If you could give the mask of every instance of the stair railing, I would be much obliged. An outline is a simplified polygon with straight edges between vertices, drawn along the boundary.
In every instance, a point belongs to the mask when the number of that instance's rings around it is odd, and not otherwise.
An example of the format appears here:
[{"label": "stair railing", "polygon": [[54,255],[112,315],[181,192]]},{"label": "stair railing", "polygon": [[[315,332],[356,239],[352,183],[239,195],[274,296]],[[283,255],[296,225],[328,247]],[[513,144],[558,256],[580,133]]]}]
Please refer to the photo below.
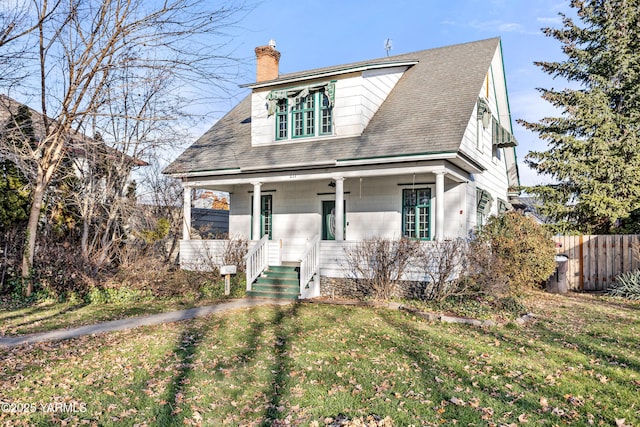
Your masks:
[{"label": "stair railing", "polygon": [[268,234],[266,234],[252,247],[244,257],[246,264],[246,290],[251,292],[252,284],[268,266]]},{"label": "stair railing", "polygon": [[316,273],[319,273],[320,255],[320,236],[316,235],[311,241],[304,253],[300,261],[300,294],[304,296],[304,289]]}]

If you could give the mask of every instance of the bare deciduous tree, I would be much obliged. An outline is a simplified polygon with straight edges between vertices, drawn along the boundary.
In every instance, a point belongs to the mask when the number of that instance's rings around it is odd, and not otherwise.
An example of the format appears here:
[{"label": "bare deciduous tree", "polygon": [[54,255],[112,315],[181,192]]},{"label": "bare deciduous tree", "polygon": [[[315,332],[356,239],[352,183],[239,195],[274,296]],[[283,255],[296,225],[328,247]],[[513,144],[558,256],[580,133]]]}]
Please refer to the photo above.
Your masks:
[{"label": "bare deciduous tree", "polygon": [[[114,199],[108,212],[101,212],[107,219],[104,232],[100,234],[100,259],[109,258],[108,242],[114,237],[116,217],[123,214],[115,201],[124,191],[124,178],[131,166],[127,161],[142,157],[158,143],[164,126],[175,127],[187,104],[185,93],[202,93],[214,86],[221,86],[228,72],[233,70],[233,61],[221,48],[224,43],[222,30],[233,24],[233,18],[243,7],[230,4],[219,6],[214,10],[202,0],[172,0],[152,3],[141,0],[73,0],[50,3],[46,0],[33,0],[33,7],[25,16],[33,21],[23,27],[35,29],[21,37],[36,49],[25,57],[26,66],[38,77],[37,81],[26,79],[22,84],[25,93],[37,93],[42,114],[42,132],[35,145],[22,144],[4,149],[32,166],[34,173],[31,205],[22,264],[22,277],[28,279],[32,267],[38,223],[45,195],[64,158],[74,152],[90,157],[91,152],[106,144],[127,155],[107,167],[106,176],[83,177],[95,191],[97,180],[111,179]],[[90,225],[96,209],[87,197],[77,203]],[[84,132],[100,130],[104,141],[82,137]],[[91,237],[87,235],[82,240],[88,257]],[[0,35],[8,40],[14,30],[7,28]],[[28,281],[25,292],[28,296],[32,291],[32,284]]]},{"label": "bare deciduous tree", "polygon": [[31,54],[26,36],[35,31],[42,22],[48,19],[63,0],[56,0],[48,7],[48,11],[35,20],[30,16],[31,10],[29,2],[14,0],[7,0],[0,3],[0,86],[8,88],[25,77],[26,73],[21,65],[25,62],[25,58]]}]

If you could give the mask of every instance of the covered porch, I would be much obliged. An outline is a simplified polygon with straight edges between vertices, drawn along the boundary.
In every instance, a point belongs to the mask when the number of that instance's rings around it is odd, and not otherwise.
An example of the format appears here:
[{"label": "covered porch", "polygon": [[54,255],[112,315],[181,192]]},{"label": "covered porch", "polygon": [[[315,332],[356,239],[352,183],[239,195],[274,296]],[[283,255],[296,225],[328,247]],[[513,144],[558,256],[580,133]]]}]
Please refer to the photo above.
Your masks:
[{"label": "covered porch", "polygon": [[320,276],[345,278],[344,261],[345,249],[364,239],[373,237],[398,238],[405,236],[427,242],[447,238],[465,236],[475,224],[475,212],[469,216],[475,203],[475,187],[469,174],[442,160],[400,167],[380,165],[376,168],[363,168],[356,165],[338,171],[329,169],[299,171],[294,174],[280,174],[276,173],[246,176],[193,177],[183,180],[184,194],[183,238],[181,242],[181,268],[198,270],[207,269],[203,260],[222,259],[225,241],[207,240],[193,240],[191,226],[192,188],[205,188],[229,193],[230,205],[230,237],[238,236],[250,240],[250,248],[246,258],[247,290],[251,292],[253,284],[268,266],[292,265],[299,268],[300,298],[320,296]]}]

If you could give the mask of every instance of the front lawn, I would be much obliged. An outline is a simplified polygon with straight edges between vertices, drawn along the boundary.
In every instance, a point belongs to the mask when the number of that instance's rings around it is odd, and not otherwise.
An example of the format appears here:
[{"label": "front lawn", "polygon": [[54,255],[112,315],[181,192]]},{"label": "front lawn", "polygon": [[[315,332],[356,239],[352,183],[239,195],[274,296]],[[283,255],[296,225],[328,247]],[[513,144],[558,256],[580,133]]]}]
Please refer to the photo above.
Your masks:
[{"label": "front lawn", "polygon": [[182,270],[166,275],[162,282],[153,286],[109,287],[92,289],[83,295],[72,295],[62,302],[49,298],[30,303],[0,302],[0,336],[20,335],[73,327],[130,317],[134,317],[214,304],[227,300],[246,296],[244,276],[234,276],[231,282],[231,295],[224,295],[224,280],[211,273],[187,272]]},{"label": "front lawn", "polygon": [[[240,310],[188,321],[54,343],[45,343],[0,352],[1,424],[10,425],[82,425],[324,425],[374,414],[396,425],[588,425],[640,425],[640,305],[584,295],[555,296],[539,293],[531,301],[537,320],[524,328],[510,324],[485,330],[469,326],[427,322],[406,312],[375,308],[308,304]],[[15,413],[27,407],[29,413]]]}]

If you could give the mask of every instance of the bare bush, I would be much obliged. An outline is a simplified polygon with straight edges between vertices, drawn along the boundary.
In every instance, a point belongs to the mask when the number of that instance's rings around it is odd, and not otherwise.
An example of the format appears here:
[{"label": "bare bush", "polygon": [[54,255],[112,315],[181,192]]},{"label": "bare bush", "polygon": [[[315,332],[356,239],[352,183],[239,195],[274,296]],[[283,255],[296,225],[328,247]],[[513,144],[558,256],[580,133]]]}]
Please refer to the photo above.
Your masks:
[{"label": "bare bush", "polygon": [[248,240],[245,238],[240,236],[236,236],[227,240],[226,240],[222,257],[224,265],[233,265],[237,266],[237,272],[244,272],[246,271],[244,258],[248,251]]},{"label": "bare bush", "polygon": [[376,237],[363,240],[350,249],[346,249],[346,260],[347,276],[358,283],[362,289],[364,295],[371,295],[375,298],[386,300],[392,296],[397,282],[401,280],[412,259],[419,252],[419,242],[403,238],[394,240]]},{"label": "bare bush", "polygon": [[460,296],[469,294],[471,289],[465,275],[468,262],[468,243],[461,239],[454,240],[435,241],[421,247],[416,257],[416,266],[420,268],[428,279],[425,285],[424,299],[441,301],[450,296]]},{"label": "bare bush", "polygon": [[499,297],[503,297],[509,294],[509,279],[504,264],[506,261],[491,250],[491,246],[487,242],[481,241],[472,241],[469,246],[468,257],[467,262],[468,270],[466,278],[478,293],[482,293]]}]

